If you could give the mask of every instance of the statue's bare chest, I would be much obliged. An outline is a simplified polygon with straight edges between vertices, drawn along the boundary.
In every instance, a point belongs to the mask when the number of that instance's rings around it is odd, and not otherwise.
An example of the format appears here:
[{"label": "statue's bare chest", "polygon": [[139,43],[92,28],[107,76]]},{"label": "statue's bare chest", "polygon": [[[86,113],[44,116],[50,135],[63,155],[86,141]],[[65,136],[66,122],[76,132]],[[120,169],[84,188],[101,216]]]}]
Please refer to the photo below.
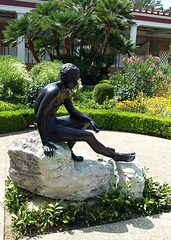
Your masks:
[{"label": "statue's bare chest", "polygon": [[60,92],[57,97],[56,97],[52,107],[53,109],[56,108],[56,109],[59,108],[60,105],[62,105],[67,97],[67,93],[65,92]]}]

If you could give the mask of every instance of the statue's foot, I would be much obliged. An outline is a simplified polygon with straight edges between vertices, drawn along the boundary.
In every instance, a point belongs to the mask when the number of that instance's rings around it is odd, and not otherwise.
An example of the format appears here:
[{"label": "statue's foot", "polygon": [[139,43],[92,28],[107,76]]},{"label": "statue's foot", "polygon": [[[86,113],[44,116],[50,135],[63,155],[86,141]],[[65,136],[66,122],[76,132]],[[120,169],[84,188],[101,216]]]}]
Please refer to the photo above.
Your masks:
[{"label": "statue's foot", "polygon": [[81,156],[76,156],[72,151],[71,153],[72,159],[75,161],[83,161],[84,158]]},{"label": "statue's foot", "polygon": [[114,161],[118,161],[129,162],[133,161],[135,158],[135,153],[125,153],[127,154],[120,153],[116,153],[114,157],[112,157]]}]

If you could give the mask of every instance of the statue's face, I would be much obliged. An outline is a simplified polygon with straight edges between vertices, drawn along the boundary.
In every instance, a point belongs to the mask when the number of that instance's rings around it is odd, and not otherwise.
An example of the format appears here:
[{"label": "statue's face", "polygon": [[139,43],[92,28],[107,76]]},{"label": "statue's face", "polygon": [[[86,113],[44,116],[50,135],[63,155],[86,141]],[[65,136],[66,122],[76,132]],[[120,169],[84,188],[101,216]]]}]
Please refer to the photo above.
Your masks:
[{"label": "statue's face", "polygon": [[79,81],[80,75],[81,74],[73,74],[70,76],[66,78],[68,79],[66,79],[64,84],[66,88],[71,89],[71,90],[74,89],[74,88],[77,84],[78,79]]}]

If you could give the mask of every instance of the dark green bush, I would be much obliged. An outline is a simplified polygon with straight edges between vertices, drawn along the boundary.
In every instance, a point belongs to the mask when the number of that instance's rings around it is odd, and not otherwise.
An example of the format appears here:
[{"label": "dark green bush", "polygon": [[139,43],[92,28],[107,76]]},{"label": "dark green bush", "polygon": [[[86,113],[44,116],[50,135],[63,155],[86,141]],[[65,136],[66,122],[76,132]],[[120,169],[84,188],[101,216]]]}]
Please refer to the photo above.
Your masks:
[{"label": "dark green bush", "polygon": [[57,81],[59,78],[59,71],[60,67],[64,64],[61,61],[57,60],[56,60],[52,62],[50,61],[45,61],[38,63],[35,65],[33,67],[30,72],[30,76],[33,80],[35,82],[41,82],[45,85],[49,84],[48,83]]},{"label": "dark green bush", "polygon": [[0,101],[0,112],[5,111],[13,111],[18,110],[25,109],[25,105],[19,103],[16,105],[13,104],[8,102]]},{"label": "dark green bush", "polygon": [[[90,115],[93,120],[98,123],[102,131],[103,130],[108,130],[128,132],[143,134],[151,135],[171,139],[171,118],[165,118],[147,115],[138,113],[122,112],[110,110],[86,109],[78,109],[85,113]],[[35,123],[35,117],[33,109],[29,109],[27,110],[22,110],[7,112],[0,112],[0,133],[22,130],[27,128],[31,124]],[[63,108],[58,111],[58,116],[66,115],[67,111]]]},{"label": "dark green bush", "polygon": [[45,85],[41,82],[31,82],[26,91],[25,96],[25,103],[28,108],[34,108],[34,105],[37,97],[39,93],[44,86]]},{"label": "dark green bush", "polygon": [[101,84],[97,84],[94,89],[94,97],[95,101],[99,103],[100,104],[102,104],[104,100],[108,97],[108,99],[111,99],[114,95],[114,89],[112,85],[107,83],[99,83]]},{"label": "dark green bush", "polygon": [[30,72],[30,76],[32,80],[29,85],[25,94],[26,96],[26,105],[29,107],[34,107],[34,104],[40,90],[46,85],[52,82],[58,81],[59,79],[59,68],[64,64],[60,61],[54,60],[56,61],[50,62],[52,61],[45,61],[34,65]]},{"label": "dark green bush", "polygon": [[34,110],[32,109],[26,109],[28,110],[24,110],[8,111],[0,112],[0,133],[5,133],[10,132],[23,130],[27,129],[29,125],[34,124],[36,120],[35,121],[35,117]]},{"label": "dark green bush", "polygon": [[139,113],[124,112],[109,110],[96,110],[85,109],[83,110],[93,118],[95,122],[97,122],[102,130],[108,130],[119,131],[136,133],[143,134],[151,135],[171,139],[171,120],[170,118],[166,118],[148,115],[143,114]]},{"label": "dark green bush", "polygon": [[26,89],[30,81],[29,75],[25,65],[19,58],[10,56],[0,56],[0,99],[5,100],[12,100],[20,102],[24,99]]}]

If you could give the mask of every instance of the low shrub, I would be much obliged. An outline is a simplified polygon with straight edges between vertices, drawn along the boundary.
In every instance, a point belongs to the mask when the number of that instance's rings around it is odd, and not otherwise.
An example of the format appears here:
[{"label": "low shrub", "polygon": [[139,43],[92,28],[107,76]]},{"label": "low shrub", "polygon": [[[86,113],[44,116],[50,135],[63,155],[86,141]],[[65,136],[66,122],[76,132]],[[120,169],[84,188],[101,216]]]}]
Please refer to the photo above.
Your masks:
[{"label": "low shrub", "polygon": [[30,77],[32,80],[29,85],[25,93],[26,99],[26,103],[27,107],[34,107],[35,101],[41,89],[46,85],[52,82],[55,82],[59,80],[59,68],[64,64],[60,61],[54,60],[56,61],[50,62],[52,61],[45,61],[34,65],[30,72]]},{"label": "low shrub", "polygon": [[145,216],[157,214],[171,209],[171,188],[168,183],[160,184],[157,180],[156,183],[152,177],[147,178],[146,173],[146,171],[149,169],[145,169],[143,172],[143,173],[145,180],[145,184],[143,196],[142,198],[136,198],[134,202],[135,210],[141,213],[142,216]]},{"label": "low shrub", "polygon": [[8,102],[0,101],[0,112],[5,111],[13,111],[18,110],[25,109],[25,105],[23,104],[18,103],[17,105],[13,104]]},{"label": "low shrub", "polygon": [[113,97],[114,93],[114,89],[112,85],[107,83],[99,83],[101,84],[97,84],[94,89],[94,98],[97,103],[102,104],[106,98],[111,99]]},{"label": "low shrub", "polygon": [[[144,134],[162,137],[166,138],[171,139],[171,118],[165,118],[147,115],[139,113],[122,112],[110,110],[98,109],[97,110],[91,109],[77,109],[82,112],[88,114],[93,120],[99,124],[101,130],[107,130],[120,131]],[[22,130],[27,128],[31,124],[35,123],[35,117],[33,108],[26,110],[20,110],[8,112],[0,112],[0,133]],[[68,114],[64,107],[60,108],[57,115],[60,116]]]},{"label": "low shrub", "polygon": [[139,113],[122,112],[110,110],[92,110],[88,109],[83,111],[90,115],[95,122],[97,122],[102,130],[108,130],[119,131],[136,133],[150,135],[171,139],[171,119],[169,118],[165,118],[147,115]]},{"label": "low shrub", "polygon": [[19,58],[10,56],[2,56],[1,54],[0,59],[0,99],[5,100],[11,100],[19,102],[23,102],[24,100],[26,89],[30,82],[30,80],[28,72],[25,65]]},{"label": "low shrub", "polygon": [[[132,195],[130,193],[130,186],[124,186],[119,188],[114,187],[113,190],[107,190],[104,195],[95,197],[93,200],[93,204],[89,204],[87,200],[83,201],[79,200],[76,202],[70,201],[63,203],[63,200],[56,199],[55,203],[50,203],[48,199],[42,198],[42,204],[38,205],[36,210],[29,208],[28,202],[35,198],[35,192],[31,193],[17,186],[16,186],[9,177],[6,185],[5,201],[4,202],[11,214],[12,220],[12,227],[16,234],[18,233],[18,238],[22,235],[27,235],[35,230],[40,233],[47,231],[52,227],[57,227],[62,230],[68,228],[73,227],[74,223],[77,226],[89,226],[103,224],[120,221],[131,218],[133,212],[138,214],[139,216],[150,215],[164,212],[170,210],[171,204],[171,187],[166,183],[162,185],[158,182],[154,182],[152,178],[147,178],[144,173],[145,181],[145,187],[143,197],[134,200]],[[126,187],[127,191],[127,195],[121,190]]]},{"label": "low shrub", "polygon": [[159,57],[152,57],[150,54],[147,59],[142,61],[139,57],[133,56],[129,58],[128,56],[124,59],[123,60],[124,68],[122,72],[120,71],[116,73],[116,75],[111,76],[109,82],[114,85],[114,91],[118,101],[121,101],[126,100],[134,95],[135,97],[139,92],[143,92],[148,96],[152,97],[153,96],[157,96],[163,95],[167,92],[171,82],[171,78],[168,73],[169,70],[168,70],[164,72],[162,71],[159,65],[160,59]]},{"label": "low shrub", "polygon": [[23,130],[27,129],[29,125],[36,123],[35,116],[33,109],[28,109],[26,110],[6,111],[0,112],[0,133],[5,133],[10,132]]}]

